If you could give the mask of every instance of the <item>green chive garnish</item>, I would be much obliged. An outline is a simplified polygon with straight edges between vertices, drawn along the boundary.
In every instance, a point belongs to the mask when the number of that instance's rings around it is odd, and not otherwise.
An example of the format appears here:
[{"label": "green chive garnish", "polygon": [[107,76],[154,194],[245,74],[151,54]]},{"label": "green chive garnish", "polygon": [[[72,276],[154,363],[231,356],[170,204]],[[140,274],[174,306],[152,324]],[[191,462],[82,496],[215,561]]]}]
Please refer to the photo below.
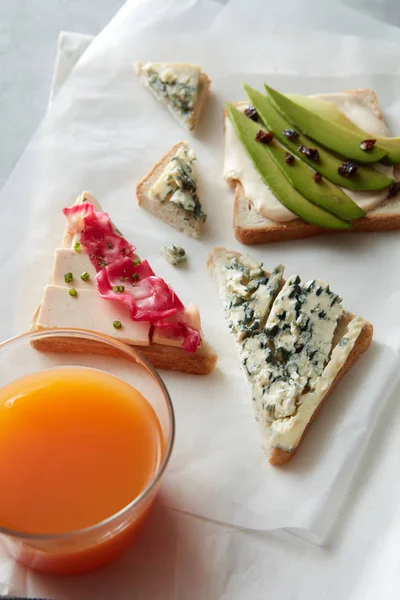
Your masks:
[{"label": "green chive garnish", "polygon": [[132,276],[133,281],[137,281],[139,278],[139,277],[138,273],[134,273]]},{"label": "green chive garnish", "polygon": [[122,283],[125,279],[125,277],[123,276],[122,277],[121,275],[120,280]]},{"label": "green chive garnish", "polygon": [[81,279],[84,281],[88,281],[90,278],[90,274],[87,272],[83,272],[81,275]]},{"label": "green chive garnish", "polygon": [[113,292],[116,293],[120,293],[124,292],[125,288],[123,285],[118,285],[113,287]]},{"label": "green chive garnish", "polygon": [[113,323],[113,327],[116,329],[120,329],[122,326],[122,325],[121,321],[117,320],[116,319]]},{"label": "green chive garnish", "polygon": [[77,292],[75,288],[71,288],[70,290],[69,288],[69,295],[73,297],[76,297],[77,296]]},{"label": "green chive garnish", "polygon": [[81,244],[78,242],[77,241],[74,245],[74,248],[75,252],[80,252],[81,248]]},{"label": "green chive garnish", "polygon": [[73,276],[71,272],[69,272],[64,274],[64,279],[65,283],[69,283],[73,280]]},{"label": "green chive garnish", "polygon": [[133,265],[136,266],[140,265],[141,261],[142,260],[138,259],[134,261],[133,260]]}]

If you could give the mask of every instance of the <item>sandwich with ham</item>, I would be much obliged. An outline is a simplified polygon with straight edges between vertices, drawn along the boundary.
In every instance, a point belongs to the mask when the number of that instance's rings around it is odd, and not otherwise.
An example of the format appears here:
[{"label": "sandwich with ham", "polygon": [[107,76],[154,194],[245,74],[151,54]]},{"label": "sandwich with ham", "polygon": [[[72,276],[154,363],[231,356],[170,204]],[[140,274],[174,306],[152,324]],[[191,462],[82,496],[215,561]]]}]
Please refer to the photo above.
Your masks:
[{"label": "sandwich with ham", "polygon": [[[170,285],[161,277],[155,274],[148,262],[136,253],[136,249],[116,228],[107,213],[103,212],[99,203],[89,192],[83,192],[72,208],[64,208],[67,225],[61,246],[57,248],[50,283],[46,286],[41,303],[34,315],[31,326],[32,331],[53,328],[78,328],[105,334],[136,348],[156,367],[196,374],[207,374],[214,369],[217,358],[216,353],[204,339],[198,309],[194,304],[184,305]],[[96,344],[80,341],[62,351],[95,352],[99,350]],[[54,341],[42,342],[42,350],[56,350]]]}]

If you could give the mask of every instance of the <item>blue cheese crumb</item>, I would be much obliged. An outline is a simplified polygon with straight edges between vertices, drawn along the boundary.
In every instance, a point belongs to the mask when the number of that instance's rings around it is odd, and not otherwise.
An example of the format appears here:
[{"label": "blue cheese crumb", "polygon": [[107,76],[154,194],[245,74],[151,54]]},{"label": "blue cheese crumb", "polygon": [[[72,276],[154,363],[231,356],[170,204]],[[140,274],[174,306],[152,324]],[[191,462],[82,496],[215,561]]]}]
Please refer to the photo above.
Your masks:
[{"label": "blue cheese crumb", "polygon": [[162,254],[167,261],[171,264],[175,266],[185,263],[187,259],[186,251],[181,247],[174,244],[170,244],[169,246],[164,246],[161,251]]}]

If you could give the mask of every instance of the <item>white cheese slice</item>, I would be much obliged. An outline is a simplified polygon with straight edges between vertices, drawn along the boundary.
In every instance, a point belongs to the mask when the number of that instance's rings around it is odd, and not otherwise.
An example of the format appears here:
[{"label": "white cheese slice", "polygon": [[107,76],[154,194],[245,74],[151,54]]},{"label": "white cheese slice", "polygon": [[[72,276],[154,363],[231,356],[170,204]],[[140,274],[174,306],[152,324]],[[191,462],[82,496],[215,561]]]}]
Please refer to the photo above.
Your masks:
[{"label": "white cheese slice", "polygon": [[[92,290],[96,291],[96,287],[95,278],[96,272],[87,254],[83,251],[77,252],[71,248],[58,248],[55,252],[55,260],[53,268],[52,283],[57,286],[66,286],[78,289]],[[64,277],[66,273],[73,273],[73,281],[66,285]],[[87,281],[82,280],[81,275],[85,272],[89,273],[90,277]]]},{"label": "white cheese slice", "polygon": [[152,342],[158,344],[164,345],[166,346],[181,347],[183,343],[183,337],[175,337],[170,333],[168,329],[165,329],[154,327],[152,338]]},{"label": "white cheese slice", "polygon": [[[135,322],[131,320],[128,310],[121,302],[102,299],[96,291],[80,289],[76,297],[70,296],[67,286],[47,285],[45,291],[36,323],[37,329],[60,328],[75,328],[84,329],[108,335],[128,344],[146,346],[150,345],[150,324],[146,322]],[[123,326],[119,329],[114,328],[112,323],[118,319]]]},{"label": "white cheese slice", "polygon": [[[225,117],[225,151],[224,174],[225,180],[239,180],[243,187],[245,196],[253,205],[257,212],[274,222],[287,222],[298,218],[294,214],[281,204],[263,180],[252,162],[238,136],[228,116]],[[369,133],[373,137],[387,137],[389,132],[386,126],[361,97],[349,92],[315,95],[314,97],[335,103],[342,112],[359,127]],[[387,190],[365,192],[361,191],[354,191],[342,188],[345,193],[365,211],[369,211],[384,201],[387,195]],[[393,177],[394,169],[390,166],[377,164],[373,167],[384,173],[389,177]],[[238,108],[244,110],[248,104],[242,104]]]}]

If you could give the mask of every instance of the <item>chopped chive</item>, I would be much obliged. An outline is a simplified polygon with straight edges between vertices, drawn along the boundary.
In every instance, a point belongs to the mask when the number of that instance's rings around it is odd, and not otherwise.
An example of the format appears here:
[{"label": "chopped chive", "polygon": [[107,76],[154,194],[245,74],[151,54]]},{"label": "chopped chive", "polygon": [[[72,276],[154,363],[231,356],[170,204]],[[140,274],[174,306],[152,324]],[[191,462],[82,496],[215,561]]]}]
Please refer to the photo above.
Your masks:
[{"label": "chopped chive", "polygon": [[84,281],[88,281],[90,278],[90,274],[87,272],[83,272],[81,275],[81,279]]},{"label": "chopped chive", "polygon": [[139,259],[135,260],[133,262],[134,267],[135,266],[137,266],[141,264],[141,260]]},{"label": "chopped chive", "polygon": [[113,287],[113,292],[116,293],[120,293],[124,292],[125,288],[123,285],[118,285]]},{"label": "chopped chive", "polygon": [[116,320],[114,321],[113,322],[113,326],[115,329],[119,329],[123,326],[122,325],[121,321],[117,320]]},{"label": "chopped chive", "polygon": [[73,279],[73,274],[70,272],[64,274],[64,279],[65,283],[70,283]]},{"label": "chopped chive", "polygon": [[138,273],[134,273],[132,276],[133,281],[137,281],[139,278],[139,277]]},{"label": "chopped chive", "polygon": [[125,277],[123,276],[121,276],[120,279],[121,282],[124,282],[125,281]]},{"label": "chopped chive", "polygon": [[74,248],[75,252],[80,252],[81,248],[81,244],[78,242],[77,241],[74,245]]},{"label": "chopped chive", "polygon": [[75,288],[71,288],[70,290],[69,288],[69,295],[73,297],[76,297],[77,296],[77,292]]}]

